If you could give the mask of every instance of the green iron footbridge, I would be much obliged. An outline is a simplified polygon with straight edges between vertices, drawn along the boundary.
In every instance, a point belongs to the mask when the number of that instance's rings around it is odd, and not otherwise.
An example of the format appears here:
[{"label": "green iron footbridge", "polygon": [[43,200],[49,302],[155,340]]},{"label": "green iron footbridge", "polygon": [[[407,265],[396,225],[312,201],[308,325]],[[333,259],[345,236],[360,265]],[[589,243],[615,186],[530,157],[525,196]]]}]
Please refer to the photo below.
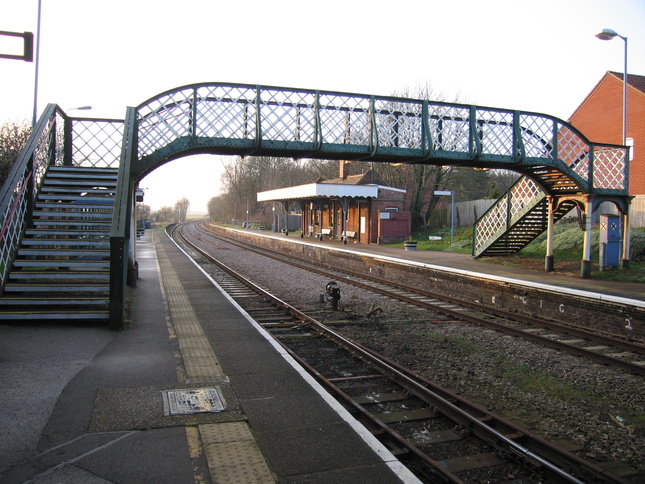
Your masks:
[{"label": "green iron footbridge", "polygon": [[588,224],[581,272],[586,277],[590,262],[591,215],[602,202],[612,202],[627,220],[631,198],[628,194],[628,152],[626,147],[591,143],[569,123],[544,114],[406,98],[240,84],[204,83],[171,89],[127,110],[123,120],[70,117],[53,103],[47,106],[0,193],[0,214],[2,225],[0,318],[63,319],[105,319],[113,329],[123,327],[125,287],[136,263],[133,223],[134,191],[139,181],[149,172],[174,159],[197,153],[303,158],[466,166],[482,169],[502,168],[524,175],[475,225],[473,256],[516,253],[575,206],[585,212]]}]

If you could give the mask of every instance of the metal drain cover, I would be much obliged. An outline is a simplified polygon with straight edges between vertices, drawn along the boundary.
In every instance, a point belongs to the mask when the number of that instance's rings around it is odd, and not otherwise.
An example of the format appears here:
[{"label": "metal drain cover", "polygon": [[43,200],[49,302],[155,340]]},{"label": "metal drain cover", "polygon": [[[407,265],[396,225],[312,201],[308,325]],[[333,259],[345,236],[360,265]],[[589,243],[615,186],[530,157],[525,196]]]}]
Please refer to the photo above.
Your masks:
[{"label": "metal drain cover", "polygon": [[221,412],[226,410],[226,403],[221,391],[218,387],[213,388],[171,390],[162,392],[164,404],[164,413],[166,416],[171,415],[180,415],[200,413],[212,413]]}]

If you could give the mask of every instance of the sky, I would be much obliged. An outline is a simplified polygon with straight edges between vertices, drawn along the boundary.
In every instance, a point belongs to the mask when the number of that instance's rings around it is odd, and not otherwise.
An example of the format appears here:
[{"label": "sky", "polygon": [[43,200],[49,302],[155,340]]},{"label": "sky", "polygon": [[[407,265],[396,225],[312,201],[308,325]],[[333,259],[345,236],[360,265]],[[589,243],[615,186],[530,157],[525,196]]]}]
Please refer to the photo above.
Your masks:
[{"label": "sky", "polygon": [[[39,115],[48,103],[57,103],[71,115],[123,119],[127,106],[135,106],[166,90],[192,83],[226,82],[380,95],[393,95],[427,85],[439,99],[491,107],[540,112],[567,120],[608,70],[624,72],[624,43],[620,38],[601,42],[594,35],[607,27],[628,38],[628,72],[645,76],[645,0],[399,0],[393,3],[370,0],[332,0],[304,2],[300,0],[181,0],[41,0],[41,24],[37,110]],[[225,156],[201,155],[172,161],[147,176],[139,185],[147,190],[145,202],[155,210],[187,196],[191,201],[191,211],[205,211],[208,199],[219,194],[219,181]],[[35,63],[0,58],[0,122],[33,118]],[[38,0],[0,0],[0,31],[37,33]],[[0,53],[16,53],[15,39],[0,37]],[[93,110],[77,112],[71,109],[91,105]]]}]

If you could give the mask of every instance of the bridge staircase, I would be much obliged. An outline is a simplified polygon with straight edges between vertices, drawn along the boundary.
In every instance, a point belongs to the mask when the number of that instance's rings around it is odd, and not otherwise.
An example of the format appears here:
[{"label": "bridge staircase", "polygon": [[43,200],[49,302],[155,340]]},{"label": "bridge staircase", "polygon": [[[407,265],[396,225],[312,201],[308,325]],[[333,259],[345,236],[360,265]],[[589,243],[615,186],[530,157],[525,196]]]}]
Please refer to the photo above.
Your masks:
[{"label": "bridge staircase", "polygon": [[110,255],[110,236],[118,171],[116,168],[96,168],[65,166],[50,166],[44,176],[31,215],[31,222],[27,226],[5,285],[3,295],[0,299],[0,320],[107,320],[109,315]]},{"label": "bridge staircase", "polygon": [[[504,256],[517,253],[543,233],[548,228],[548,197],[543,188],[561,195],[568,194],[574,197],[578,192],[578,188],[572,180],[544,167],[534,169],[532,175],[542,181],[542,187],[531,178],[525,176],[519,179],[475,224],[473,236],[473,257],[492,256]],[[578,205],[573,200],[563,200],[553,211],[553,223],[557,222]]]}]

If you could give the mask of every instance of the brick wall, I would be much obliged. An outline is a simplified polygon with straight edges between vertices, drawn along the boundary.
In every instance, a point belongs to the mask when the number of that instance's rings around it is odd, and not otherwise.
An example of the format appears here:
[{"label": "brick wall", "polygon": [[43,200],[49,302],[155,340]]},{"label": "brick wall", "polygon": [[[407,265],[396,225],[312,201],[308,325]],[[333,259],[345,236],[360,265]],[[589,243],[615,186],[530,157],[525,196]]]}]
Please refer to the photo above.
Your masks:
[{"label": "brick wall", "polygon": [[[571,116],[570,122],[586,136],[592,142],[623,145],[623,125],[623,81],[612,73],[608,72]],[[634,139],[634,145],[629,176],[629,194],[634,195],[645,194],[645,93],[629,85],[628,90],[628,128],[627,137]]]}]

